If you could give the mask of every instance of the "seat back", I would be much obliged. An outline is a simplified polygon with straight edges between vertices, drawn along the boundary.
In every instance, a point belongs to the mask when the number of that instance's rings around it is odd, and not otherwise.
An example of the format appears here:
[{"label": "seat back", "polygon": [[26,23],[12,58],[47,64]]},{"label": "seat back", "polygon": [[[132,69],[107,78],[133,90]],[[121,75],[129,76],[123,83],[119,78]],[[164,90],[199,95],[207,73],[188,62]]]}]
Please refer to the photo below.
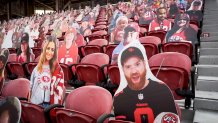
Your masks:
[{"label": "seat back", "polygon": [[161,39],[161,43],[164,43],[165,41],[166,31],[159,30],[157,31],[151,31],[146,34],[149,36],[155,36],[160,38]]},{"label": "seat back", "polygon": [[67,64],[59,63],[59,64],[61,67],[64,73],[64,85],[68,87],[69,86],[67,82],[68,82],[68,81],[73,79],[73,75],[71,74],[73,74],[70,69],[68,65]]},{"label": "seat back", "polygon": [[78,111],[89,115],[96,119],[97,119],[103,114],[108,114],[111,112],[112,108],[112,96],[110,93],[110,92],[103,88],[98,86],[85,86],[78,88],[73,91],[67,96],[66,101],[66,106],[65,104],[66,109],[69,109]]},{"label": "seat back", "polygon": [[106,46],[103,48],[105,54],[107,54],[110,58],[111,60],[113,51],[118,45],[116,44],[111,44]]},{"label": "seat back", "polygon": [[164,43],[162,46],[163,53],[164,52],[178,52],[186,55],[192,59],[193,51],[193,47],[192,43],[186,42],[167,42],[169,43]]},{"label": "seat back", "polygon": [[45,117],[44,112],[44,108],[38,105],[36,105],[26,101],[21,101],[22,111],[21,117],[21,121],[24,123],[48,123],[47,119]]},{"label": "seat back", "polygon": [[110,65],[108,66],[107,67],[107,72],[109,77],[112,84],[115,84],[119,86],[120,82],[120,74],[119,69],[117,65]]},{"label": "seat back", "polygon": [[97,45],[88,45],[84,46],[80,48],[82,55],[83,56],[84,56],[94,53],[99,53],[103,52],[102,49],[102,47]]},{"label": "seat back", "polygon": [[30,76],[33,70],[37,65],[39,63],[35,62],[28,62],[30,63],[26,63],[24,67],[25,67],[25,69]]},{"label": "seat back", "polygon": [[101,46],[108,45],[108,41],[105,39],[96,39],[91,41],[87,44],[90,45],[96,45]]},{"label": "seat back", "polygon": [[186,89],[187,91],[189,84],[189,79],[191,71],[191,61],[189,57],[183,54],[174,52],[164,52],[166,53],[162,53],[152,56],[149,60],[149,65],[152,72],[156,77],[166,83],[171,90],[176,100],[177,99],[181,99],[184,98],[180,96],[175,93],[175,90],[178,89]]},{"label": "seat back", "polygon": [[15,53],[11,53],[13,54],[9,54],[8,58],[8,62],[16,62],[17,60],[17,54]]},{"label": "seat back", "polygon": [[35,56],[36,59],[39,55],[40,57],[41,51],[42,53],[42,48],[38,47],[35,47],[31,48],[33,53]]},{"label": "seat back", "polygon": [[71,122],[80,123],[96,123],[96,119],[87,114],[77,111],[73,110],[66,109],[60,108],[55,108],[54,111],[56,113],[56,117],[55,115],[57,122],[58,123],[73,123]]},{"label": "seat back", "polygon": [[94,64],[100,67],[103,66],[101,65],[109,64],[109,56],[107,54],[101,53],[93,53],[88,55],[83,58],[82,57],[81,63]]},{"label": "seat back", "polygon": [[147,58],[150,59],[150,57],[152,57],[154,55],[159,53],[158,48],[158,46],[152,43],[142,43],[142,44],[144,47],[146,51]]},{"label": "seat back", "polygon": [[8,48],[10,54],[14,54],[12,53],[16,54],[16,49],[14,48]]},{"label": "seat back", "polygon": [[25,72],[21,63],[17,62],[8,62],[7,65],[7,67],[10,73],[13,74],[17,75],[18,78],[25,78],[26,77]]},{"label": "seat back", "polygon": [[142,43],[152,43],[158,46],[160,43],[161,45],[161,39],[159,37],[153,36],[145,36],[147,37],[143,37],[139,38],[139,41]]},{"label": "seat back", "polygon": [[14,96],[20,98],[24,98],[28,99],[29,98],[30,90],[30,81],[26,79],[22,78],[20,78],[18,79],[9,81],[8,84],[6,84],[2,90],[2,96],[6,97],[10,96]]}]

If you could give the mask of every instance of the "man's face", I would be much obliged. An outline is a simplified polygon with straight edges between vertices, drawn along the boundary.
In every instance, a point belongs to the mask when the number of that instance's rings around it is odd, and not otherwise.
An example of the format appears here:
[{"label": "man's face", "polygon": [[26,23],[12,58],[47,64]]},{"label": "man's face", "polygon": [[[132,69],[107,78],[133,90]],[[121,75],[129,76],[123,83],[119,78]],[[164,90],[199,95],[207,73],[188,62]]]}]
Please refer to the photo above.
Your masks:
[{"label": "man's face", "polygon": [[199,6],[194,5],[193,8],[193,10],[197,11],[199,8]]},{"label": "man's face", "polygon": [[138,32],[132,31],[133,32],[128,32],[128,35],[125,41],[127,44],[130,43],[130,42],[135,40],[138,39],[139,35]]},{"label": "man's face", "polygon": [[144,61],[138,57],[136,56],[132,57],[131,57],[124,62],[123,67],[124,74],[128,83],[128,86],[133,90],[139,90],[143,89],[144,85],[145,87],[146,75],[146,66]]},{"label": "man's face", "polygon": [[66,40],[65,38],[66,44],[66,49],[69,49],[71,46],[75,36],[74,35],[73,33],[70,33],[66,35]]},{"label": "man's face", "polygon": [[159,9],[157,16],[158,19],[160,20],[164,20],[166,17],[166,9]]}]

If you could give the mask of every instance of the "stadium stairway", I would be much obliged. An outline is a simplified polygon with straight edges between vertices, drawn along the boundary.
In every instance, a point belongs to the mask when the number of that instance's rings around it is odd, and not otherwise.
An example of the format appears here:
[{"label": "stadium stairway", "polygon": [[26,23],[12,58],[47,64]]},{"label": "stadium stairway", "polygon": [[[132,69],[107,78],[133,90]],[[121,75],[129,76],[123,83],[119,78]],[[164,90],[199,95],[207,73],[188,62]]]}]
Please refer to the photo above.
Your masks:
[{"label": "stadium stairway", "polygon": [[204,17],[203,22],[202,33],[208,33],[210,37],[201,37],[201,43],[200,50],[199,63],[200,64],[196,65],[197,71],[197,75],[198,75],[197,79],[195,95],[194,106],[195,111],[194,116],[193,122],[196,123],[217,123],[218,119],[218,22],[217,24],[218,16],[218,0],[205,0]]}]

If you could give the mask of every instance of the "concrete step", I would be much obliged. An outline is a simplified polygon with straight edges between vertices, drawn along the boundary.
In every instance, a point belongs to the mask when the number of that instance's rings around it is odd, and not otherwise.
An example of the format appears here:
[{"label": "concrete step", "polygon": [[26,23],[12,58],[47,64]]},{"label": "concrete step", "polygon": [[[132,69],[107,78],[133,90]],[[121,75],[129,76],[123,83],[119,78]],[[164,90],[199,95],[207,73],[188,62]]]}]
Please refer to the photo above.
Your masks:
[{"label": "concrete step", "polygon": [[196,109],[212,110],[218,111],[218,95],[217,97],[218,92],[204,91],[196,90],[195,93],[194,105],[194,109],[195,109],[198,110]]},{"label": "concrete step", "polygon": [[216,42],[201,42],[201,48],[217,48],[218,46],[218,41]]},{"label": "concrete step", "polygon": [[197,82],[196,90],[205,91],[209,91],[218,92],[218,80],[214,81],[215,80],[207,80],[199,79],[198,77]]},{"label": "concrete step", "polygon": [[218,55],[210,55],[206,56],[208,55],[204,56],[203,55],[199,57],[199,64],[213,65],[218,65]]},{"label": "concrete step", "polygon": [[[212,36],[214,37],[209,36],[211,37],[204,37],[199,40],[202,42],[207,42],[205,41],[213,42],[217,42],[218,40],[218,36]],[[207,32],[205,33],[210,33],[212,32],[204,31],[204,33]],[[214,33],[213,31],[212,33]]]},{"label": "concrete step", "polygon": [[205,24],[217,24],[217,21],[205,19],[203,21],[203,27],[204,25]]},{"label": "concrete step", "polygon": [[218,48],[201,48],[200,51],[200,55],[218,55]]},{"label": "concrete step", "polygon": [[[197,90],[195,92],[195,99],[200,99],[198,100],[203,99],[206,101],[211,100],[212,101],[216,101],[217,102],[216,106],[217,104],[217,110],[218,108],[218,92],[207,91],[203,91]],[[194,102],[195,104],[195,101]],[[194,106],[195,108],[195,105]]]},{"label": "concrete step", "polygon": [[182,114],[181,123],[193,123],[193,120],[195,112],[194,110],[181,109]]},{"label": "concrete step", "polygon": [[[214,29],[216,28],[217,30],[218,25],[217,27],[218,24],[214,25],[203,25],[202,30],[211,30],[211,29],[216,31],[218,31]],[[218,20],[218,18],[215,19]]]},{"label": "concrete step", "polygon": [[204,110],[196,110],[194,116],[194,118],[193,123],[217,123],[218,119],[217,115],[218,117],[218,111]]},{"label": "concrete step", "polygon": [[218,65],[196,65],[198,74],[198,76],[206,76],[217,77],[218,73]]},{"label": "concrete step", "polygon": [[217,27],[215,26],[216,27],[212,27],[208,28],[203,26],[202,28],[202,32],[217,32]]}]

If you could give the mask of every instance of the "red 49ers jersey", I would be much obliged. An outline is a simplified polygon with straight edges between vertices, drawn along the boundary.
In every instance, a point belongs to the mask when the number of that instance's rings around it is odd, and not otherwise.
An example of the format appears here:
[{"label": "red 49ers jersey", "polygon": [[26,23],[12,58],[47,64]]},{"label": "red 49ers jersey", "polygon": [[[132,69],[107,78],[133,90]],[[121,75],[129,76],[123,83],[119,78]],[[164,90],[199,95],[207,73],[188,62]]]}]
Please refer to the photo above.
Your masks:
[{"label": "red 49ers jersey", "polygon": [[67,51],[66,46],[65,44],[60,47],[58,51],[58,60],[60,63],[69,64],[67,65],[73,64],[77,62],[78,50],[77,44],[74,42],[73,42],[70,48],[71,49],[68,49]]},{"label": "red 49ers jersey", "polygon": [[170,37],[169,38],[167,42],[173,42],[178,41],[187,40],[185,35],[184,32],[185,31],[183,31],[179,33],[175,33]]},{"label": "red 49ers jersey", "polygon": [[157,19],[155,19],[150,23],[149,27],[149,31],[153,31],[160,30],[169,31],[171,28],[171,22],[170,21],[165,19],[165,21],[164,19],[162,24],[159,23]]}]

